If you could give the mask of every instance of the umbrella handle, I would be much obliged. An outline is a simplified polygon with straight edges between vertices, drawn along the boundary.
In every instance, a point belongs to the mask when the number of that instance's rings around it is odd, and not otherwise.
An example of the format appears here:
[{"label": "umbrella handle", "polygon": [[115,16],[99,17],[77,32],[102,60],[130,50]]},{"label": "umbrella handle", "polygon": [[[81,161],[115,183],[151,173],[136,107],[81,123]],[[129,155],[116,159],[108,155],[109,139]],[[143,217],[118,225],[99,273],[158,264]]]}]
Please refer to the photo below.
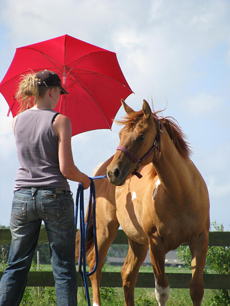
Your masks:
[{"label": "umbrella handle", "polygon": [[[88,215],[85,224],[84,219],[84,189],[81,183],[79,185],[77,190],[76,199],[75,227],[77,232],[77,223],[78,209],[80,205],[80,240],[78,268],[79,272],[83,279],[88,306],[90,306],[90,302],[89,293],[88,287],[87,276],[91,276],[96,271],[98,264],[98,252],[96,232],[96,204],[95,185],[93,180],[106,178],[106,175],[100,176],[91,178],[89,202],[88,211]],[[93,233],[95,249],[95,265],[91,272],[87,273],[86,270],[86,245],[88,225],[90,220],[91,210],[91,206],[93,209]]]}]

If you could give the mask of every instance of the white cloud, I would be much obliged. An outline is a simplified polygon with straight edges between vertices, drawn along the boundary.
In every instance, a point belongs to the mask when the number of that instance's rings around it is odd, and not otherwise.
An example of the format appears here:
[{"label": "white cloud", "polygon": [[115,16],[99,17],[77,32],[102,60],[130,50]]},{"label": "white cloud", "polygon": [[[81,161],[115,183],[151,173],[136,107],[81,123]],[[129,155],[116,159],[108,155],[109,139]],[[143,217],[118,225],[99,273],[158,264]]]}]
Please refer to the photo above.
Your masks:
[{"label": "white cloud", "polygon": [[210,193],[210,197],[212,200],[225,199],[227,204],[228,199],[230,195],[230,174],[228,170],[230,169],[230,158],[229,160],[230,152],[230,136],[226,139],[226,143],[221,144],[216,142],[214,136],[212,144],[208,147],[203,146],[203,148],[198,151],[196,157],[196,162],[201,172],[205,179]]},{"label": "white cloud", "polygon": [[6,159],[11,153],[15,151],[15,144],[14,137],[12,129],[12,116],[7,117],[8,109],[8,105],[2,96],[0,96],[0,145],[0,155],[1,159]]},{"label": "white cloud", "polygon": [[200,116],[204,115],[209,116],[212,112],[214,116],[219,109],[221,110],[224,109],[224,101],[222,101],[220,97],[216,97],[210,94],[200,92],[202,93],[199,93],[195,96],[191,96],[181,105],[184,105],[191,115]]},{"label": "white cloud", "polygon": [[[213,198],[219,199],[220,198],[224,198],[226,199],[230,197],[230,180],[228,181],[223,181],[223,182],[218,184],[215,177],[209,177],[209,181],[207,182],[208,184],[208,188],[210,192],[210,197]],[[226,202],[227,204],[227,199]]]},{"label": "white cloud", "polygon": [[[161,99],[165,104],[165,97],[170,99],[172,95],[186,95],[187,84],[191,83],[199,77],[200,81],[205,77],[200,70],[195,64],[200,56],[208,57],[213,47],[218,45],[226,41],[226,34],[230,35],[229,26],[229,18],[230,6],[228,2],[223,1],[217,5],[215,1],[192,2],[178,1],[174,2],[166,1],[154,1],[152,4],[152,9],[146,13],[146,17],[141,26],[139,31],[137,27],[132,27],[132,20],[129,26],[125,26],[121,29],[119,28],[115,31],[114,40],[115,49],[119,51],[119,55],[124,54],[122,58],[122,67],[129,72],[127,76],[131,86],[139,98],[139,94],[143,98],[158,100]],[[180,103],[178,98],[178,101],[173,101],[174,105]],[[139,25],[139,19],[135,22]],[[146,25],[143,30],[143,24]]]}]

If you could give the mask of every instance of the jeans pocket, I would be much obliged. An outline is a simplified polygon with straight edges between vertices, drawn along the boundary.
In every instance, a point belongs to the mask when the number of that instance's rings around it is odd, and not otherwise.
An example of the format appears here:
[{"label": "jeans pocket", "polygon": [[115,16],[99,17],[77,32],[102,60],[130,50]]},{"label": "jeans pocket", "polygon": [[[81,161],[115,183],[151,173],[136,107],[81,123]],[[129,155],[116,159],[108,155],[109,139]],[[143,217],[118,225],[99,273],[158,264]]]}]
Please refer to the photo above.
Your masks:
[{"label": "jeans pocket", "polygon": [[25,201],[15,198],[13,199],[11,215],[12,219],[23,221],[26,219],[27,203]]},{"label": "jeans pocket", "polygon": [[48,221],[55,221],[61,217],[66,212],[66,208],[65,201],[62,200],[64,199],[59,199],[51,200],[47,198],[46,200],[42,201],[41,206],[42,212],[44,216],[44,219]]}]

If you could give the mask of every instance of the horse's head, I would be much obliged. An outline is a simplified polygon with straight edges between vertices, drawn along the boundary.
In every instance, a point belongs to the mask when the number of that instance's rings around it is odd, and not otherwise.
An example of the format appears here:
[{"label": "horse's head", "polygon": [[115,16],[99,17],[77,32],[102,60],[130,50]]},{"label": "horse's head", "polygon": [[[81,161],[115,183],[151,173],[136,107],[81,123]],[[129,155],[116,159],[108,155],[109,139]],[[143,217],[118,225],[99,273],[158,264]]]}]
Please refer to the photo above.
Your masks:
[{"label": "horse's head", "polygon": [[149,163],[153,158],[159,148],[160,140],[160,135],[162,131],[162,127],[160,122],[156,116],[152,114],[149,104],[144,99],[143,103],[142,110],[137,112],[133,111],[122,99],[122,104],[127,114],[126,118],[122,121],[117,122],[125,125],[119,134],[120,139],[120,143],[112,161],[107,168],[107,176],[110,182],[116,185],[123,185],[128,175],[133,173],[142,163],[145,164]]}]

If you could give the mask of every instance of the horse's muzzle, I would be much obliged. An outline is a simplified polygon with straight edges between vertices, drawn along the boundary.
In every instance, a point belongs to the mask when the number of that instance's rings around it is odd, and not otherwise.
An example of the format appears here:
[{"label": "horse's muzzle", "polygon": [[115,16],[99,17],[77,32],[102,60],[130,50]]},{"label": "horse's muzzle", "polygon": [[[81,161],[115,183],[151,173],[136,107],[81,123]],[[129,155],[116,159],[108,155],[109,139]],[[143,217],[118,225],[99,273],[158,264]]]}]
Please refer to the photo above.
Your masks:
[{"label": "horse's muzzle", "polygon": [[107,167],[107,177],[110,183],[111,183],[117,186],[120,186],[124,184],[127,176],[122,175],[122,174],[118,167],[116,167],[113,169],[109,169],[109,167]]}]

